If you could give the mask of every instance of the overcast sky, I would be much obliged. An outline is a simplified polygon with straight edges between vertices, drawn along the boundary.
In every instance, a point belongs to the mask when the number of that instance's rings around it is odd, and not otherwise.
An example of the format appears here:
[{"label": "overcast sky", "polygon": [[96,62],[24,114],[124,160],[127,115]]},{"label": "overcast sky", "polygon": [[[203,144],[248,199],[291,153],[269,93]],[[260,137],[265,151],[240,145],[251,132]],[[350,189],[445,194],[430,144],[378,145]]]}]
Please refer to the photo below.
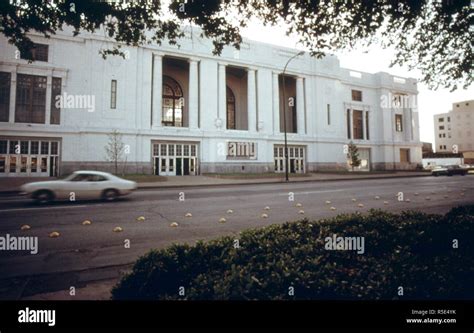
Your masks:
[{"label": "overcast sky", "polygon": [[[429,90],[424,84],[418,83],[418,106],[420,121],[420,140],[434,143],[433,114],[448,112],[452,107],[452,103],[465,100],[474,99],[474,87],[472,86],[465,90],[459,89],[450,93],[448,89],[439,89],[436,91]],[[342,67],[348,68],[360,71],[372,73],[383,71],[398,76],[420,78],[419,72],[415,71],[410,71],[406,68],[400,67],[389,67],[391,60],[395,58],[393,50],[386,49],[376,46],[371,46],[371,49],[351,51],[342,51],[334,52],[339,58]],[[297,44],[298,40],[296,37],[289,37],[285,35],[285,31],[283,27],[266,27],[256,21],[252,21],[248,27],[242,30],[242,35],[246,38],[258,41],[289,47],[303,48]]]}]

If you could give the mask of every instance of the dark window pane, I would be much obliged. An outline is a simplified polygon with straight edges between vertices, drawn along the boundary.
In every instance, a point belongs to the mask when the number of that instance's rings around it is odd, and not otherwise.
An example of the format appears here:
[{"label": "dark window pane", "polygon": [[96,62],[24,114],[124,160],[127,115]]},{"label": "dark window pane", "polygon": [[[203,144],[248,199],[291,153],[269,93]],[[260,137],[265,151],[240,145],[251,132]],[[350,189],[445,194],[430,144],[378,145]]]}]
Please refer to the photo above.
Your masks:
[{"label": "dark window pane", "polygon": [[7,140],[0,140],[0,154],[6,154],[7,152],[7,142],[8,144]]},{"label": "dark window pane", "polygon": [[29,141],[21,141],[20,144],[20,153],[23,154],[29,154]]},{"label": "dark window pane", "polygon": [[18,141],[10,141],[9,148],[9,153],[12,154],[17,154],[17,149],[18,151],[20,150],[16,148],[19,148],[18,143],[19,145]]},{"label": "dark window pane", "polygon": [[45,123],[46,92],[46,86],[47,78],[42,76],[37,76],[18,74],[17,81],[17,92],[15,116],[15,122],[28,123]]},{"label": "dark window pane", "polygon": [[51,102],[51,108],[50,123],[53,124],[60,124],[60,109],[57,105],[57,99],[59,99],[61,95],[61,85],[62,81],[61,78],[53,78],[52,81]]},{"label": "dark window pane", "polygon": [[39,152],[39,142],[37,141],[33,141],[31,142],[30,153],[33,154],[38,154]]},{"label": "dark window pane", "polygon": [[31,60],[38,61],[42,61],[47,62],[48,60],[48,54],[49,46],[46,44],[42,44],[34,43],[34,47],[31,51],[32,55],[32,59],[28,59],[25,54],[21,54],[21,59]]},{"label": "dark window pane", "polygon": [[51,142],[51,155],[57,155],[58,153],[58,142]]},{"label": "dark window pane", "polygon": [[41,143],[41,154],[46,155],[50,154],[49,153],[49,142],[44,141],[42,142]]},{"label": "dark window pane", "polygon": [[0,121],[3,122],[8,122],[9,120],[10,91],[11,81],[11,74],[7,72],[0,72]]},{"label": "dark window pane", "polygon": [[358,90],[352,90],[352,100],[355,101],[362,101],[362,91]]},{"label": "dark window pane", "polygon": [[235,119],[236,115],[235,98],[234,94],[231,89],[228,86],[226,91],[227,105],[227,118],[226,116],[227,122],[227,129],[236,129],[236,124]]},{"label": "dark window pane", "polygon": [[353,110],[353,138],[356,139],[363,139],[363,118],[362,111],[358,110]]}]

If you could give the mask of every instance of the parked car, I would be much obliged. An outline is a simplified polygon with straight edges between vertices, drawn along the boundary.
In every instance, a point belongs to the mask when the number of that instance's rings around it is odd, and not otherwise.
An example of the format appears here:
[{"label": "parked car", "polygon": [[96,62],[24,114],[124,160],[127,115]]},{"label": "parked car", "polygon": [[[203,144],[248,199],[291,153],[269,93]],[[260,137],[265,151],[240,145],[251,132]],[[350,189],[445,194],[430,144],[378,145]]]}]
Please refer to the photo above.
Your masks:
[{"label": "parked car", "polygon": [[450,165],[446,166],[442,166],[434,168],[431,173],[433,176],[448,175],[446,176],[461,175],[465,176],[468,172],[468,170],[458,165]]},{"label": "parked car", "polygon": [[35,200],[37,202],[42,204],[56,200],[78,200],[101,199],[108,201],[112,201],[121,196],[127,195],[138,188],[136,182],[123,179],[109,173],[96,171],[76,171],[69,176],[62,180],[34,182],[26,184],[21,187],[21,192]]}]

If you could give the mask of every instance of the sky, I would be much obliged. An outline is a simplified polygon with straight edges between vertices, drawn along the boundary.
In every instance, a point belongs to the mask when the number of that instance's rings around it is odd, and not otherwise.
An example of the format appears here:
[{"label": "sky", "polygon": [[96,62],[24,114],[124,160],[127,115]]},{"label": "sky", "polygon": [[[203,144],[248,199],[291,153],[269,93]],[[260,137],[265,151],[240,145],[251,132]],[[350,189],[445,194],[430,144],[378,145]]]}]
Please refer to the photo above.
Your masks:
[{"label": "sky", "polygon": [[[450,111],[453,103],[466,100],[474,99],[474,86],[470,86],[467,90],[460,89],[450,92],[449,89],[439,89],[435,91],[428,89],[426,85],[418,82],[418,107],[420,122],[420,140],[424,142],[430,142],[434,144],[434,134],[433,115]],[[408,68],[399,66],[389,67],[390,62],[394,59],[394,51],[389,49],[384,49],[378,46],[374,45],[366,49],[359,49],[347,51],[341,50],[333,53],[339,58],[341,67],[352,69],[363,72],[374,73],[382,71],[401,77],[411,77],[419,79],[422,76],[416,71],[409,71]],[[295,36],[286,36],[284,27],[266,27],[258,21],[251,21],[246,28],[242,29],[242,33],[243,37],[257,41],[269,43],[282,46],[303,49],[298,43],[298,38]]]}]

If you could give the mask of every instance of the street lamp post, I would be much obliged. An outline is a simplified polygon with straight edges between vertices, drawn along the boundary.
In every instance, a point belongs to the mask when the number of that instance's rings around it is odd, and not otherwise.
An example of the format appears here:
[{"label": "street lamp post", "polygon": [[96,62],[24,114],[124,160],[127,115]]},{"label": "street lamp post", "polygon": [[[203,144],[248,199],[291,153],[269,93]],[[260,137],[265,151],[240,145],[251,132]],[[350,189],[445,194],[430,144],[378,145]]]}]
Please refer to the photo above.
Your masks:
[{"label": "street lamp post", "polygon": [[288,156],[287,133],[287,122],[286,118],[287,116],[286,107],[288,103],[287,104],[286,96],[285,75],[285,74],[287,67],[291,61],[292,60],[298,56],[303,55],[305,51],[301,51],[291,57],[287,62],[285,66],[282,74],[283,96],[283,113],[284,140],[285,162],[285,179],[287,183],[289,180],[288,161],[289,163]]}]

